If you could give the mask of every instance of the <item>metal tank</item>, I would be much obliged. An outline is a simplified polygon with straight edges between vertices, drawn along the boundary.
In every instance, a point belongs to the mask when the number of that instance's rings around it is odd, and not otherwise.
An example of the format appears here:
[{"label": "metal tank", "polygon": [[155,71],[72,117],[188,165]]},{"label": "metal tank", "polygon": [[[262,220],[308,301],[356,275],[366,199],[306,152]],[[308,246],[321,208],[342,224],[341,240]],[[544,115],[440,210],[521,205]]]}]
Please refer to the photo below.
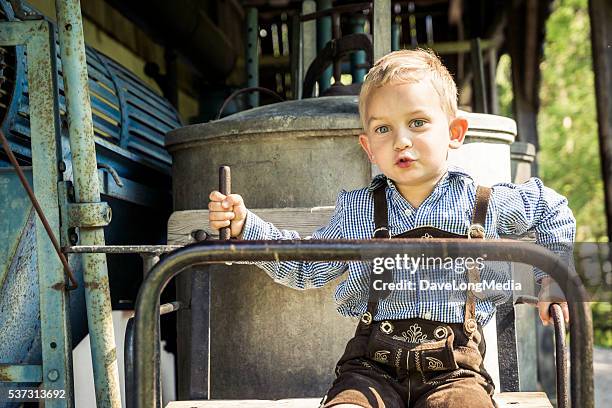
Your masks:
[{"label": "metal tank", "polygon": [[[218,189],[218,166],[229,165],[232,169],[232,192],[242,194],[249,209],[300,207],[333,206],[339,191],[361,188],[370,184],[373,169],[358,143],[361,126],[358,116],[358,96],[334,96],[283,102],[246,111],[216,121],[189,126],[170,132],[165,143],[173,158],[173,189],[175,210],[207,209],[209,191]],[[209,399],[264,399],[323,396],[334,378],[334,366],[354,332],[358,320],[342,318],[336,311],[333,296],[337,280],[320,289],[297,291],[275,283],[262,271],[253,266],[234,265],[215,267],[210,274],[210,380]],[[483,184],[510,180],[510,145],[516,133],[514,121],[489,115],[466,114],[470,124],[465,146],[452,154],[451,162],[462,164],[479,174]],[[179,294],[192,302],[190,321],[197,325],[208,316],[194,314],[207,299],[190,298],[193,277],[183,273],[179,278]],[[192,329],[179,326],[179,332],[194,334]],[[187,359],[181,353],[190,353],[179,349],[179,361]],[[492,354],[496,357],[496,347],[492,346]],[[494,162],[494,169],[489,168],[488,162]]]}]

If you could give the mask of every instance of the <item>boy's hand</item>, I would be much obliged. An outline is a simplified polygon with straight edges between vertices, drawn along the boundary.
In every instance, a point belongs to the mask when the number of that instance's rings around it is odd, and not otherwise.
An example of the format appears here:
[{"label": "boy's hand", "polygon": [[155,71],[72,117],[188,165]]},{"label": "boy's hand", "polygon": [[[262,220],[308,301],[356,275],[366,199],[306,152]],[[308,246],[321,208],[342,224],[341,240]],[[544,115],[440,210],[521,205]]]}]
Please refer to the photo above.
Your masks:
[{"label": "boy's hand", "polygon": [[209,225],[211,229],[218,230],[224,227],[230,227],[230,237],[236,237],[241,234],[247,215],[247,210],[241,196],[237,194],[224,195],[217,191],[212,191],[209,196],[210,201],[208,205],[209,213]]},{"label": "boy's hand", "polygon": [[563,292],[557,283],[551,277],[547,277],[542,279],[540,291],[538,297],[539,300],[537,305],[542,323],[546,326],[551,322],[551,317],[549,309],[552,303],[558,303],[561,307],[564,319],[566,323],[569,323],[569,312],[567,303]]}]

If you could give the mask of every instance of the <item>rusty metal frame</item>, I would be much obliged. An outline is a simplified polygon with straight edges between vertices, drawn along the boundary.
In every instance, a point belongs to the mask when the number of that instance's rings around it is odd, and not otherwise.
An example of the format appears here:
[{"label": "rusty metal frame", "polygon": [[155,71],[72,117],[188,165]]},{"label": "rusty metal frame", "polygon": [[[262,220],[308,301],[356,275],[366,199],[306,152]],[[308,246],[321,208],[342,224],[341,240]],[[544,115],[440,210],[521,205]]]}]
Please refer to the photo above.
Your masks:
[{"label": "rusty metal frame", "polygon": [[[71,155],[74,178],[74,201],[78,204],[87,204],[85,209],[94,212],[90,218],[94,225],[79,227],[78,238],[84,245],[104,245],[105,241],[103,225],[105,217],[98,217],[98,210],[103,207],[100,203],[100,191],[89,90],[86,54],[83,33],[83,24],[79,0],[55,0],[57,23],[65,93]],[[92,357],[96,402],[97,407],[121,408],[121,404],[118,368],[107,265],[105,254],[85,253],[82,257],[85,296]],[[102,209],[104,215],[111,216]]]},{"label": "rusty metal frame", "polygon": [[571,343],[572,406],[594,408],[593,396],[580,391],[593,388],[592,350],[592,322],[586,293],[579,276],[553,253],[537,244],[501,240],[491,241],[481,241],[454,239],[441,240],[437,239],[422,240],[400,239],[391,240],[373,239],[374,240],[250,241],[225,242],[219,241],[206,241],[188,246],[169,254],[155,266],[147,276],[140,289],[135,308],[135,350],[137,407],[155,407],[160,396],[153,393],[160,374],[155,355],[155,332],[161,292],[171,279],[191,266],[203,264],[244,261],[283,261],[292,260],[315,261],[362,261],[378,257],[393,257],[399,253],[413,253],[425,256],[476,257],[486,255],[488,261],[508,261],[530,264],[548,273],[559,282],[567,282],[565,292],[573,321],[570,327]]},{"label": "rusty metal frame", "polygon": [[[29,99],[33,172],[33,186],[52,231],[58,236],[60,223],[58,196],[59,173],[58,168],[60,150],[58,144],[60,139],[58,91],[56,64],[55,34],[50,22],[43,20],[30,20],[18,22],[1,22],[0,45],[26,45],[28,56]],[[64,271],[41,222],[37,218],[36,231],[36,243],[37,263],[40,294],[41,337],[42,349],[42,366],[38,376],[38,369],[27,366],[3,366],[3,371],[14,374],[3,379],[10,382],[22,382],[36,378],[42,380],[42,388],[49,390],[65,390],[66,399],[46,400],[46,407],[72,407],[74,403],[72,375],[72,347],[69,334],[68,305]]]}]

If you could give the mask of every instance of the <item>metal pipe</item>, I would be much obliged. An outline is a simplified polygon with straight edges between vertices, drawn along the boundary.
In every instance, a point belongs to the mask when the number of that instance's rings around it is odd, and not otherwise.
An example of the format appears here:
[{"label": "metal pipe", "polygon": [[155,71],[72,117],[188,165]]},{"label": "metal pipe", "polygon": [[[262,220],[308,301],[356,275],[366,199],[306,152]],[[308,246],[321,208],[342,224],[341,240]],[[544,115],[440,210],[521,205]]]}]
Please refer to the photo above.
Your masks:
[{"label": "metal pipe", "polygon": [[134,381],[134,327],[134,320],[132,316],[127,322],[124,340],[124,365],[125,387],[125,396],[126,408],[134,408],[136,405]]},{"label": "metal pipe", "polygon": [[[154,353],[155,344],[151,342],[155,333],[156,315],[159,309],[160,294],[172,278],[190,266],[201,264],[234,261],[283,261],[292,260],[315,261],[363,261],[378,257],[393,257],[402,253],[411,253],[423,256],[476,257],[486,255],[487,261],[508,261],[530,264],[548,273],[558,282],[567,282],[565,292],[571,314],[574,318],[572,335],[579,336],[571,339],[573,345],[579,337],[589,337],[592,328],[588,319],[582,320],[587,298],[582,282],[574,270],[569,268],[552,252],[536,244],[504,240],[488,241],[468,241],[457,239],[426,239],[422,240],[402,239],[391,240],[374,239],[370,240],[256,241],[240,241],[229,243],[218,241],[206,241],[187,246],[170,254],[154,267],[141,286],[136,302],[135,315],[136,326],[135,341],[136,382],[138,401],[137,407],[154,407],[159,396],[151,393],[159,376],[159,368],[156,364]],[[571,364],[578,374],[581,385],[592,388],[592,352],[583,348],[581,355],[573,352]],[[574,406],[593,408],[593,404],[583,404],[573,400]],[[590,346],[588,341],[579,343],[582,348]]]},{"label": "metal pipe", "polygon": [[391,4],[390,0],[378,0],[374,2],[373,19],[372,29],[373,35],[373,41],[374,59],[373,63],[391,51]]},{"label": "metal pipe", "polygon": [[82,253],[84,254],[89,253],[104,254],[108,253],[119,254],[151,254],[158,255],[176,250],[182,247],[182,245],[85,245],[81,246],[63,247],[63,253]]},{"label": "metal pipe", "polygon": [[[364,79],[366,72],[365,66],[366,60],[366,55],[364,51],[358,51],[351,54],[350,58],[352,81],[354,83],[362,83]],[[357,16],[353,16],[350,21],[352,33],[364,33],[365,29],[365,18],[362,14]]]},{"label": "metal pipe", "polygon": [[[332,36],[333,40],[339,40],[341,37],[341,18],[340,13],[336,12],[332,14]],[[333,63],[333,72],[334,84],[340,85],[341,81],[342,69],[341,60],[337,58],[334,58]]]},{"label": "metal pipe", "polygon": [[[552,303],[549,308],[554,327],[556,367],[556,398],[557,408],[565,408],[569,407],[569,380],[568,351],[565,337],[566,331],[565,324],[561,306],[556,303]],[[539,301],[538,297],[526,295],[522,295],[516,298],[515,304],[526,304],[537,307]]]},{"label": "metal pipe", "polygon": [[401,17],[397,16],[394,16],[393,19],[391,37],[391,51],[396,51],[400,49],[401,37]]},{"label": "metal pipe", "polygon": [[[221,166],[219,169],[219,192],[224,195],[228,195],[231,194],[231,171],[229,166]],[[224,227],[219,230],[219,240],[229,240],[231,237],[231,227]]]},{"label": "metal pipe", "polygon": [[475,112],[484,113],[488,113],[488,107],[486,93],[484,71],[484,66],[480,38],[474,38],[471,43],[471,54],[472,70],[474,81],[474,106]]},{"label": "metal pipe", "polygon": [[[69,130],[69,136],[74,176],[75,198],[77,203],[100,203],[100,195],[89,93],[86,57],[79,0],[56,0],[56,8],[60,46]],[[119,408],[121,404],[115,341],[112,320],[112,313],[106,258],[104,254],[83,254],[83,270],[85,293],[92,357],[97,406]],[[94,228],[80,228],[81,243],[88,245],[104,245],[104,230],[100,227]]]},{"label": "metal pipe", "polygon": [[[302,27],[301,40],[303,49],[302,52],[302,66],[301,71],[302,77],[298,79],[302,84],[309,67],[316,57],[317,52],[316,39],[316,21],[304,21]],[[314,0],[304,0],[302,3],[302,14],[305,15],[316,11],[316,4]],[[302,96],[300,93],[300,100]]]},{"label": "metal pipe", "polygon": [[[319,18],[316,23],[317,29],[317,50],[321,51],[332,38],[332,18],[329,16]],[[319,95],[320,95],[331,86],[330,82],[332,75],[332,67],[328,67],[319,80]],[[317,0],[317,10],[323,10],[332,8],[332,0]]]},{"label": "metal pipe", "polygon": [[565,339],[565,327],[564,318],[561,306],[558,304],[552,304],[549,310],[554,324],[555,336],[555,341],[557,380],[557,408],[569,408],[569,378],[567,347]]},{"label": "metal pipe", "polygon": [[[247,88],[259,87],[259,65],[258,40],[259,36],[258,19],[258,10],[253,7],[246,9],[246,61],[245,65],[246,69],[247,84]],[[255,92],[251,92],[248,97],[250,108],[253,108],[259,106],[259,93]]]}]

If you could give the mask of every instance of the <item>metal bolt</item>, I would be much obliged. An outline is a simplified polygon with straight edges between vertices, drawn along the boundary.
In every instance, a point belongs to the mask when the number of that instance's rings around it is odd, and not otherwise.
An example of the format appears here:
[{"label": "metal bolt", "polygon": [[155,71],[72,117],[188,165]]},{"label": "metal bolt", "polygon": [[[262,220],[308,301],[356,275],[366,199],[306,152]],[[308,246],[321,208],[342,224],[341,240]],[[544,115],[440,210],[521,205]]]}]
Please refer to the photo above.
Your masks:
[{"label": "metal bolt", "polygon": [[77,232],[73,229],[71,229],[69,233],[69,238],[70,242],[72,245],[76,245],[78,243],[79,237]]},{"label": "metal bolt", "polygon": [[53,382],[57,381],[59,377],[59,373],[58,370],[54,369],[53,369],[48,372],[48,379]]},{"label": "metal bolt", "polygon": [[203,230],[194,230],[196,231],[192,231],[192,237],[198,242],[207,240],[209,237],[207,232]]},{"label": "metal bolt", "polygon": [[60,172],[62,172],[66,171],[66,164],[63,160],[58,163],[58,168]]}]

